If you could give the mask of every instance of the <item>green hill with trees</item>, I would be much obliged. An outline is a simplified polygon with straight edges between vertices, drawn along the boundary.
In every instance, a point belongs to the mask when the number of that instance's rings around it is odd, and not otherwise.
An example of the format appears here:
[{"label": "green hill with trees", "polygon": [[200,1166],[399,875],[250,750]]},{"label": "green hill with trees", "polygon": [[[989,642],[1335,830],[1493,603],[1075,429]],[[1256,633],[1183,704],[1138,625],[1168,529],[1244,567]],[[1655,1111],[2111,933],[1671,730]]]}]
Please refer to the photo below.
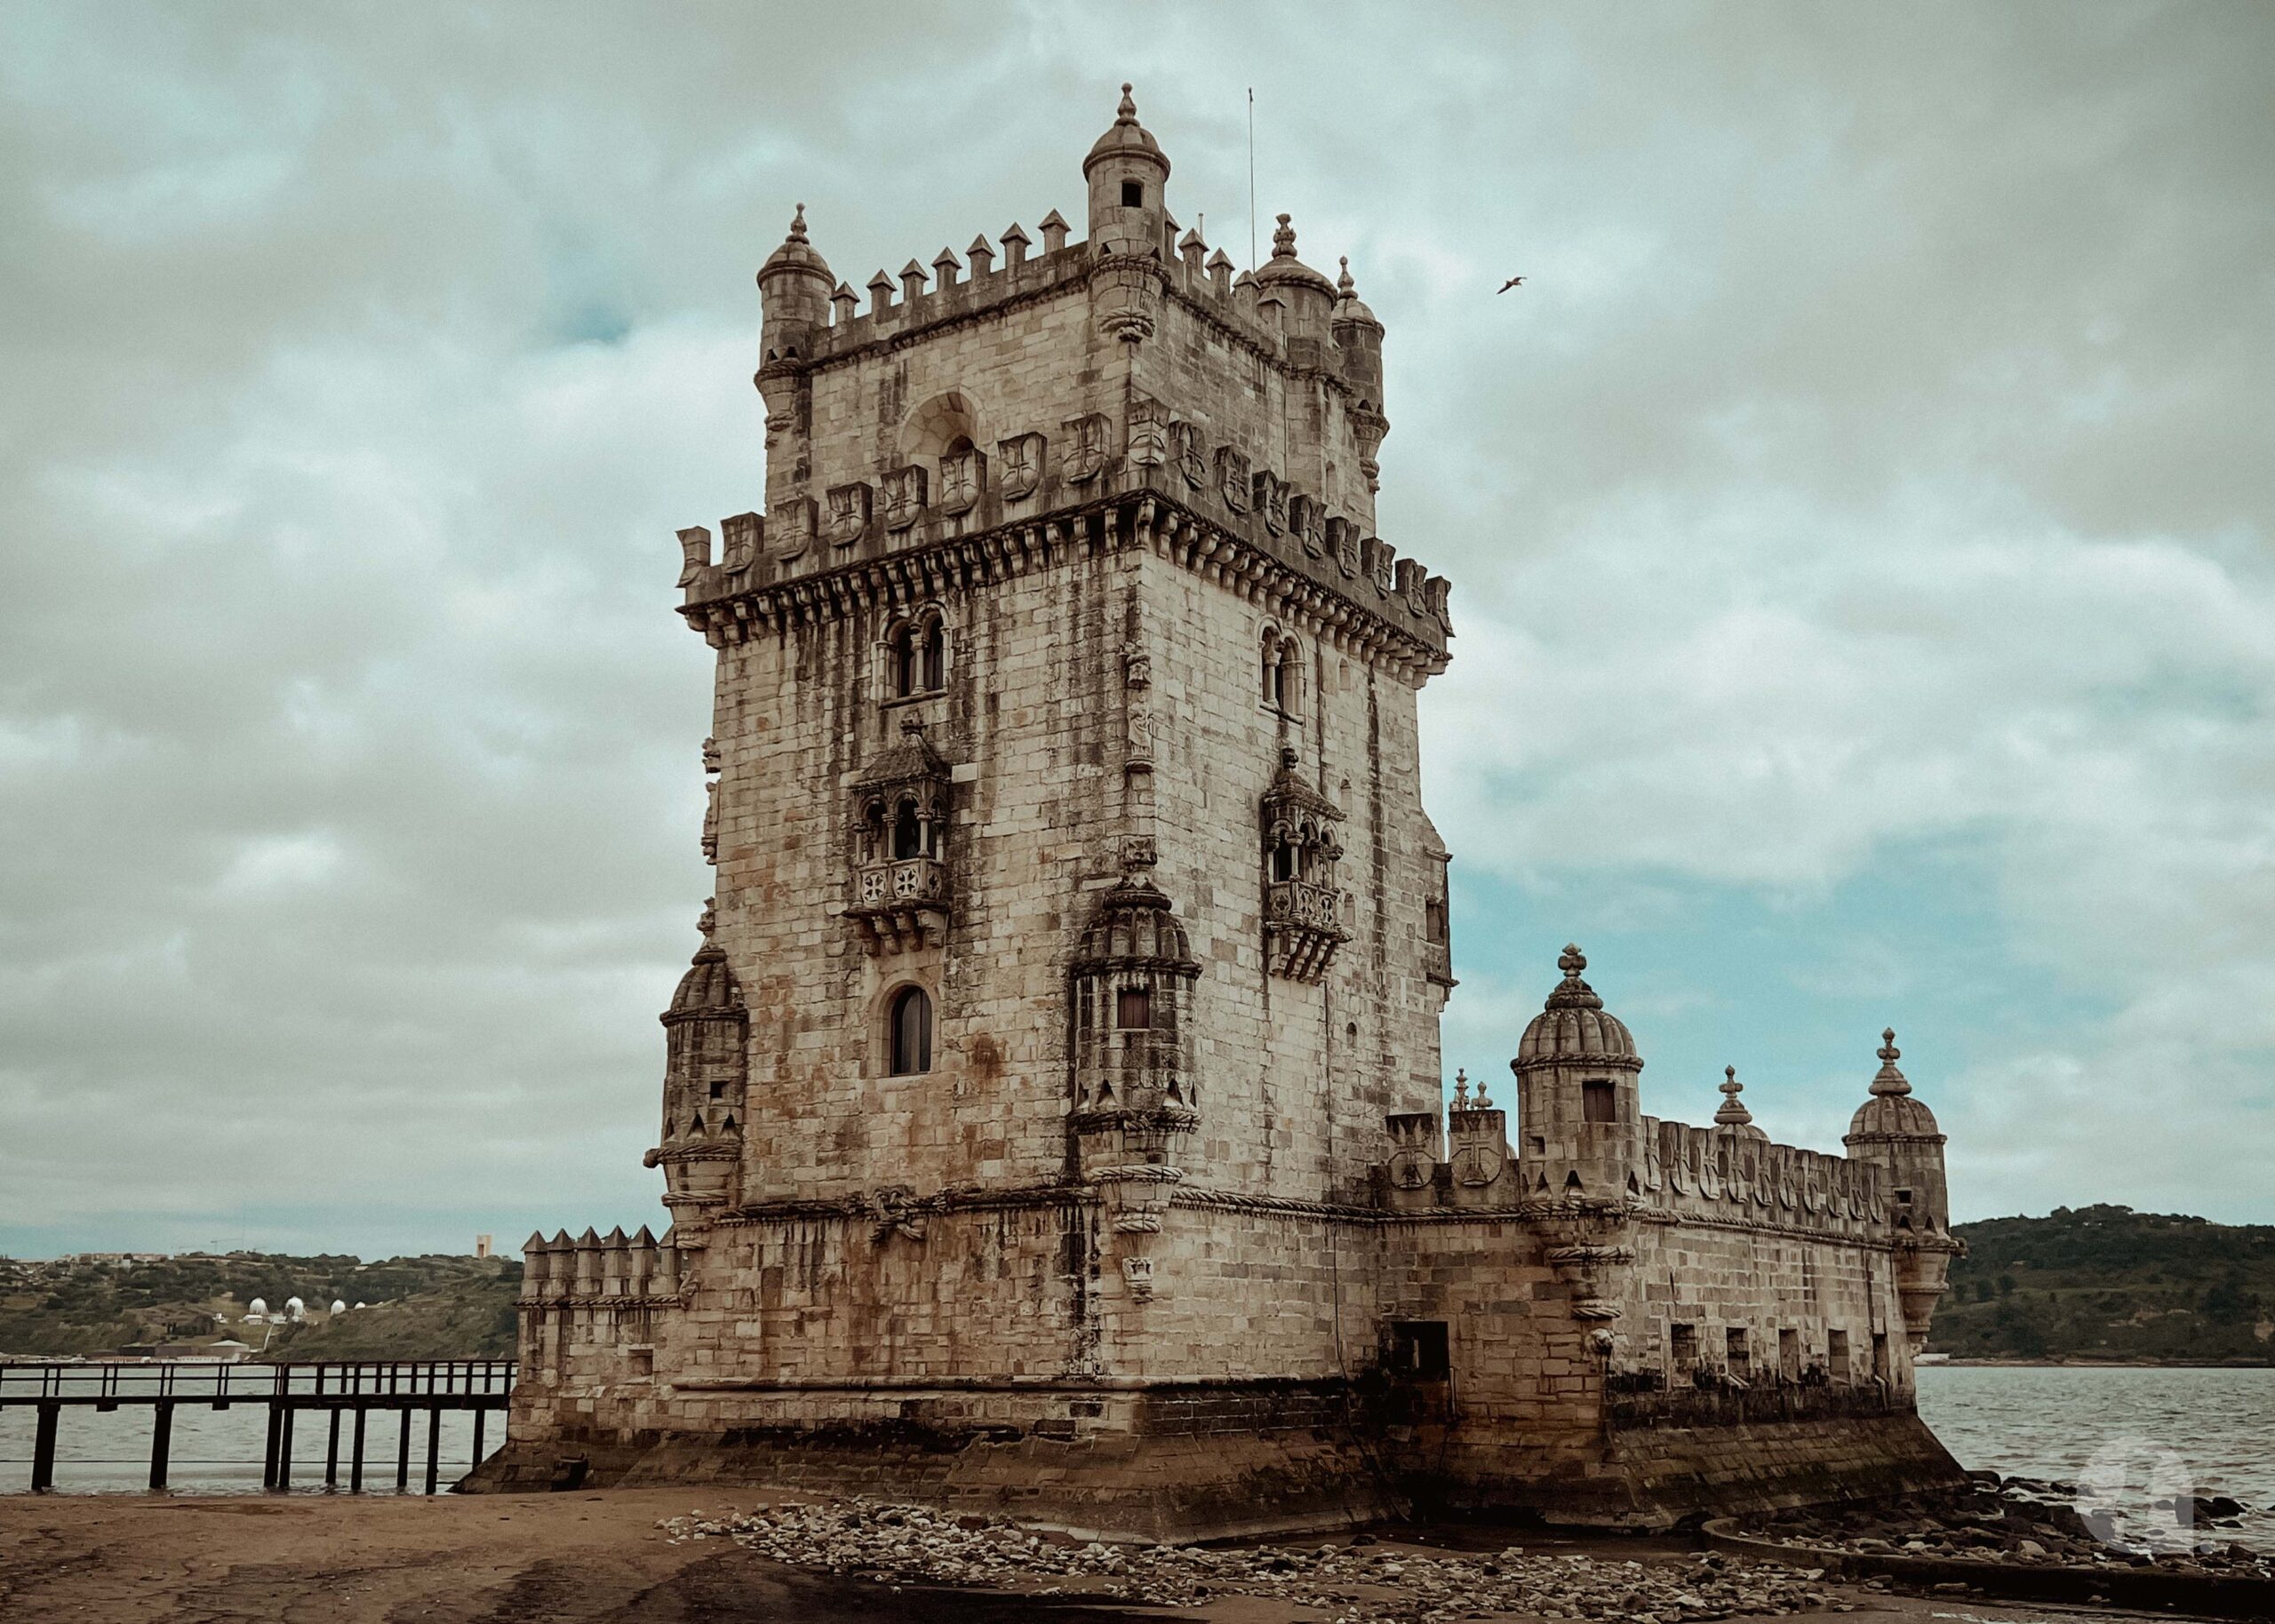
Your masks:
[{"label": "green hill with trees", "polygon": [[[228,1338],[244,1342],[265,1359],[494,1357],[512,1355],[522,1268],[517,1260],[435,1254],[366,1262],[349,1255],[295,1256],[239,1252],[160,1257],[76,1257],[35,1262],[0,1259],[0,1355],[71,1357],[165,1345],[196,1347]],[[307,1312],[298,1323],[282,1320],[289,1299],[301,1298]],[[271,1312],[259,1324],[245,1319],[256,1298]],[[335,1300],[347,1305],[340,1314],[329,1312]]]},{"label": "green hill with trees", "polygon": [[2275,1365],[2275,1226],[2223,1226],[2196,1217],[2138,1213],[2119,1205],[2055,1209],[2049,1216],[2002,1218],[1953,1226],[1970,1254],[1952,1267],[1949,1292],[1936,1312],[1928,1349],[1960,1358]]}]

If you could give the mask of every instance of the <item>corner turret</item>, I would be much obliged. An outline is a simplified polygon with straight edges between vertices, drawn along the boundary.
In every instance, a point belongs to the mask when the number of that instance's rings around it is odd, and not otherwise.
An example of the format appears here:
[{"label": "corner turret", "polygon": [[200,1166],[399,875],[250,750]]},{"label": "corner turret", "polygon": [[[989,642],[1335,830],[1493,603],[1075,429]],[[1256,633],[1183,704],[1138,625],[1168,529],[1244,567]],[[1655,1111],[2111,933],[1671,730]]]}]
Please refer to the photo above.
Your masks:
[{"label": "corner turret", "polygon": [[1602,999],[1581,976],[1588,960],[1576,945],[1568,944],[1558,962],[1564,977],[1521,1038],[1519,1055],[1510,1062],[1519,1089],[1520,1171],[1526,1193],[1536,1198],[1620,1198],[1637,1191],[1641,1121],[1638,1075],[1643,1065],[1626,1025],[1604,1009]]},{"label": "corner turret", "polygon": [[1131,84],[1124,83],[1115,121],[1093,146],[1082,164],[1088,186],[1088,230],[1090,241],[1101,254],[1147,254],[1167,259],[1165,188],[1171,165],[1153,136],[1138,123]]},{"label": "corner turret", "polygon": [[836,285],[826,261],[810,243],[801,202],[784,241],[756,273],[762,304],[762,353],[764,365],[810,358],[817,335],[827,328],[831,317],[830,302]]},{"label": "corner turret", "polygon": [[1909,1339],[1915,1352],[1924,1346],[1932,1313],[1944,1290],[1950,1260],[1965,1247],[1950,1236],[1944,1134],[1928,1108],[1912,1095],[1912,1086],[1896,1063],[1900,1055],[1892,1028],[1884,1030],[1880,1068],[1869,1087],[1869,1098],[1856,1110],[1843,1142],[1852,1158],[1878,1165],[1889,1194],[1891,1224],[1897,1245],[1897,1277]]},{"label": "corner turret", "polygon": [[662,1166],[667,1184],[663,1202],[687,1222],[699,1222],[739,1198],[747,1062],[747,1015],[741,990],[723,951],[713,938],[716,913],[707,903],[698,925],[704,939],[660,1021],[666,1028],[667,1053],[661,1141],[643,1159],[646,1166]]}]

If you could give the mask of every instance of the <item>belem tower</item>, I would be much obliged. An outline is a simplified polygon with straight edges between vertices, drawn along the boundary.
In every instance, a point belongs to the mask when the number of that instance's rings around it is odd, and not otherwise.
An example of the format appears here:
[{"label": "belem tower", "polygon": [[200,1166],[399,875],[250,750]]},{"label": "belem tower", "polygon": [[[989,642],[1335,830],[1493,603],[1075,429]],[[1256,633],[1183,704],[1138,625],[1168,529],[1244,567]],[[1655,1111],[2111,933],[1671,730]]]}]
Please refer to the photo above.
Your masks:
[{"label": "belem tower", "polygon": [[710,1480],[886,1493],[1101,1534],[1175,1538],[1353,1523],[1417,1504],[1649,1527],[1696,1511],[1832,1498],[1948,1479],[1957,1468],[1914,1413],[1913,1366],[1951,1256],[1942,1134],[1898,1068],[1891,1034],[1838,1157],[1774,1142],[1751,1121],[1734,1078],[1709,1127],[1644,1115],[1639,1047],[1567,948],[1513,1059],[1513,1111],[1463,1082],[1442,1111],[1439,1022],[1452,977],[1445,849],[1419,800],[1417,696],[1449,660],[1449,584],[1375,534],[1385,330],[1353,288],[1300,259],[1287,215],[1252,275],[1171,218],[1170,164],[1127,92],[1085,160],[1087,237],[1057,214],[869,280],[866,304],[810,241],[802,211],[760,271],[766,509],[682,532],[681,614],[717,653],[705,846],[717,875],[694,959],[663,1018],[667,1061],[658,1144],[670,1230],[529,1241],[510,1442],[470,1487]]}]

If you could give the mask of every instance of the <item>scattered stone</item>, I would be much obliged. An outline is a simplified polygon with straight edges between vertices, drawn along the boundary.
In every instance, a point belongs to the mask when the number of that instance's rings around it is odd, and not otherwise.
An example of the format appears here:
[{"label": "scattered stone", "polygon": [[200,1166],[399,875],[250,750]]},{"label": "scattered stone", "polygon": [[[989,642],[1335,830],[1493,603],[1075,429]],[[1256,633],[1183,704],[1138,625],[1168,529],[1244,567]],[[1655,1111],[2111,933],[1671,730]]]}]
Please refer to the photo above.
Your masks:
[{"label": "scattered stone", "polygon": [[856,1501],[778,1506],[751,1513],[671,1518],[660,1525],[673,1539],[724,1537],[773,1560],[862,1575],[893,1586],[930,1583],[1002,1588],[1033,1588],[1183,1606],[1225,1595],[1259,1596],[1321,1611],[1338,1624],[1424,1624],[1513,1613],[1561,1620],[1652,1620],[1654,1624],[1704,1624],[1707,1620],[1824,1608],[1832,1602],[1815,1572],[1710,1554],[1686,1560],[1640,1562],[1576,1556],[1529,1556],[1520,1548],[1473,1555],[1383,1548],[1372,1534],[1306,1548],[1289,1546],[1211,1548],[1051,1541],[994,1519]]}]

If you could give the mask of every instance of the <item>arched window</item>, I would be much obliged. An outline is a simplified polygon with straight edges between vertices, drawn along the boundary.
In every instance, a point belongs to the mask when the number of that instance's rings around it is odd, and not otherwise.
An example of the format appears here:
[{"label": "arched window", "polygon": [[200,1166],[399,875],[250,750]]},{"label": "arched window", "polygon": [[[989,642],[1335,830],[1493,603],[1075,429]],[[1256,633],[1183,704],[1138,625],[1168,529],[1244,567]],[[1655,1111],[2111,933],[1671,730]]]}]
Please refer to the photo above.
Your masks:
[{"label": "arched window", "polygon": [[1275,710],[1292,713],[1300,697],[1300,645],[1296,638],[1267,628],[1260,646],[1261,698],[1265,705]]},{"label": "arched window", "polygon": [[945,628],[941,617],[935,611],[896,627],[890,637],[888,653],[888,682],[890,698],[903,698],[941,691],[946,686],[946,649]]},{"label": "arched window", "polygon": [[904,800],[900,804],[893,826],[891,855],[895,861],[927,856],[924,827],[918,816],[914,801]]},{"label": "arched window", "polygon": [[891,1075],[911,1075],[929,1072],[931,1067],[931,1005],[928,994],[920,987],[912,986],[902,989],[891,1001],[889,1022]]},{"label": "arched window", "polygon": [[1293,843],[1281,843],[1273,849],[1271,859],[1272,879],[1276,881],[1292,880],[1297,877],[1297,854]]},{"label": "arched window", "polygon": [[1280,641],[1277,632],[1268,629],[1264,633],[1261,644],[1261,697],[1265,705],[1281,709],[1284,697],[1283,674],[1281,660]]}]

